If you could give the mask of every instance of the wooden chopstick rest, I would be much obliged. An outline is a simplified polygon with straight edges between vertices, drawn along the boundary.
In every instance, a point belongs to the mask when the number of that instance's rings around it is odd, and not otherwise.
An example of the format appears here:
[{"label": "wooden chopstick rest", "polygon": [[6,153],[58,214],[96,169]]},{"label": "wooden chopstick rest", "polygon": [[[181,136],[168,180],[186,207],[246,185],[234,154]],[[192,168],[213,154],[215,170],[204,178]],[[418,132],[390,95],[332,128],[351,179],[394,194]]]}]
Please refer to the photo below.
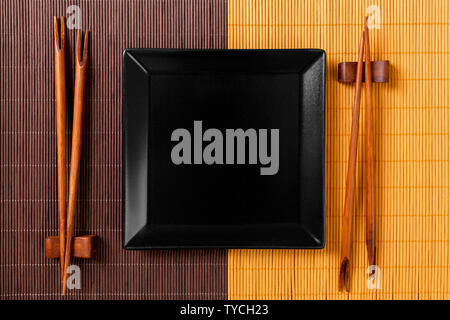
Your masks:
[{"label": "wooden chopstick rest", "polygon": [[[72,257],[77,258],[89,259],[92,258],[96,251],[96,243],[97,235],[84,235],[82,236],[73,237],[72,244],[72,251],[71,253]],[[50,259],[60,259],[60,247],[59,236],[48,236],[45,240],[46,257]]]},{"label": "wooden chopstick rest", "polygon": [[[372,82],[379,83],[385,83],[389,81],[389,68],[390,64],[389,60],[381,60],[379,61],[372,61],[371,64],[372,78]],[[338,81],[345,83],[354,83],[356,80],[356,76],[357,62],[343,62],[338,64]],[[365,82],[365,66],[363,66],[363,70],[362,81]]]}]

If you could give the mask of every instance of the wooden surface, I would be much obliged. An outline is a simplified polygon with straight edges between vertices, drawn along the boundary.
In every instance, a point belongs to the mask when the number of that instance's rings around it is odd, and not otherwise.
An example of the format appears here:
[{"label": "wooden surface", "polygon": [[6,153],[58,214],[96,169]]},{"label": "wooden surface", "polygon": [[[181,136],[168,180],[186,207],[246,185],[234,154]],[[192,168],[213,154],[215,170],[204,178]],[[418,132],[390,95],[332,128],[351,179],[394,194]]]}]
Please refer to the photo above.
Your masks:
[{"label": "wooden surface", "polygon": [[[323,251],[275,250],[230,250],[228,254],[229,284],[229,299],[267,298],[273,299],[450,299],[450,293],[450,90],[449,70],[450,55],[450,2],[445,0],[363,0],[274,1],[228,0],[228,48],[323,48],[327,55],[326,134],[326,247]],[[361,112],[356,183],[352,277],[350,293],[339,293],[337,284],[346,172],[355,86],[337,82],[338,63],[346,61],[357,61],[358,43],[363,21],[370,5],[378,6],[380,11],[379,29],[369,29],[372,60],[389,60],[391,64],[389,83],[373,84],[375,151],[376,218],[377,262],[381,271],[381,290],[367,289],[367,253],[365,240],[364,167],[365,112]]]},{"label": "wooden surface", "polygon": [[[45,237],[58,235],[58,215],[53,33],[53,16],[65,15],[67,6],[78,4],[81,10],[82,28],[90,31],[88,72],[79,187],[74,235],[98,234],[98,250],[92,259],[73,259],[72,263],[81,267],[81,290],[68,290],[66,299],[224,299],[227,295],[226,250],[160,250],[140,252],[122,250],[122,134],[121,130],[122,112],[122,50],[129,47],[226,48],[226,1],[121,1],[117,0],[93,1],[25,1],[13,0],[0,2],[0,23],[1,37],[0,66],[1,70],[0,95],[2,109],[0,120],[0,299],[62,299],[58,259],[45,259]],[[67,28],[67,105],[73,105],[75,40],[76,30]],[[68,107],[66,128],[67,160],[71,148],[73,112]],[[66,162],[66,175],[70,167]]]}]

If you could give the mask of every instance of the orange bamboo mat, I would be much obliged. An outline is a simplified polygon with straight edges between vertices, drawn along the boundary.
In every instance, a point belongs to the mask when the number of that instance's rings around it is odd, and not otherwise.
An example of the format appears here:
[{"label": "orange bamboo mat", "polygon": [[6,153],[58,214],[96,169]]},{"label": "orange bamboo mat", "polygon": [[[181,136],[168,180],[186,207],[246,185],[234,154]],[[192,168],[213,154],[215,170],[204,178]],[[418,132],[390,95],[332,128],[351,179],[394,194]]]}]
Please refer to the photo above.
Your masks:
[{"label": "orange bamboo mat", "polygon": [[[228,258],[228,295],[230,299],[444,299],[450,299],[450,69],[450,0],[393,1],[320,0],[316,1],[275,1],[228,0],[228,48],[324,48],[327,53],[326,160],[326,249],[319,251],[284,250],[230,250]],[[378,265],[381,269],[381,290],[369,290],[366,286],[366,255],[364,239],[363,157],[364,139],[359,138],[356,205],[351,293],[339,293],[337,287],[342,217],[352,103],[354,95],[354,86],[341,84],[337,80],[337,64],[343,61],[356,61],[358,42],[363,21],[370,4],[379,7],[379,29],[370,30],[372,59],[389,59],[392,65],[389,84],[374,84],[374,101],[376,108],[376,192]],[[364,113],[362,109],[360,123],[360,135],[364,135]]]}]

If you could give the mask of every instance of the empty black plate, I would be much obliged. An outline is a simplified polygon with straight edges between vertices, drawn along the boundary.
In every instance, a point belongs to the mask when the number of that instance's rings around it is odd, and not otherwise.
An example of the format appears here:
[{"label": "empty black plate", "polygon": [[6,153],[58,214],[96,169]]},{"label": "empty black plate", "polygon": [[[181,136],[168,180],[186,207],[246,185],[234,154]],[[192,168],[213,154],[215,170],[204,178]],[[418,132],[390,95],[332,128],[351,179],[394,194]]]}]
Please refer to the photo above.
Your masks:
[{"label": "empty black plate", "polygon": [[124,223],[123,244],[126,249],[175,248],[323,248],[325,240],[324,215],[324,170],[325,54],[324,50],[186,50],[126,49],[123,55],[123,198]]}]

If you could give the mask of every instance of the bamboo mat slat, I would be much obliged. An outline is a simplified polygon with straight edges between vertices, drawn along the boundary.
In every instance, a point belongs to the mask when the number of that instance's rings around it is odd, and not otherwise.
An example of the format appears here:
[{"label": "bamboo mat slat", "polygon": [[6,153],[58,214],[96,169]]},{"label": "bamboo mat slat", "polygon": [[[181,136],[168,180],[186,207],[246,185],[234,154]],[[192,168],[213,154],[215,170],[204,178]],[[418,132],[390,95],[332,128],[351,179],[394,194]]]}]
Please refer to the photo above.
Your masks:
[{"label": "bamboo mat slat", "polygon": [[[450,150],[450,2],[445,0],[373,0],[369,1],[335,0],[301,1],[287,0],[228,0],[228,48],[324,48],[327,54],[326,147],[326,248],[321,251],[279,250],[230,250],[228,257],[228,298],[233,299],[450,299],[450,293]],[[369,290],[366,286],[366,274],[367,260],[364,239],[363,155],[364,145],[364,112],[361,110],[357,179],[357,184],[351,293],[338,293],[337,284],[343,204],[354,86],[337,83],[337,66],[340,61],[357,61],[357,47],[364,17],[370,4],[380,7],[380,28],[370,31],[372,59],[389,59],[392,65],[389,84],[374,84],[374,104],[376,108],[376,199],[378,264],[381,269],[381,290]]]},{"label": "bamboo mat slat", "polygon": [[[1,106],[0,119],[0,299],[61,299],[58,261],[45,259],[44,240],[46,236],[58,234],[57,215],[57,187],[53,47],[53,15],[64,15],[68,6],[77,5],[81,8],[82,29],[90,29],[88,87],[84,131],[80,187],[75,232],[79,234],[94,233],[100,237],[97,255],[91,260],[73,260],[81,269],[81,290],[69,290],[68,299],[225,299],[227,295],[226,250],[181,250],[134,252],[122,250],[122,145],[122,97],[121,93],[122,81],[121,65],[122,49],[129,47],[226,48],[226,0],[125,1],[113,0],[87,1],[37,0],[31,1],[11,0],[0,3],[1,50],[0,55],[1,80],[0,95]],[[68,107],[72,105],[75,30],[68,30],[68,73],[72,78],[68,84]],[[70,108],[67,128],[71,129],[72,113]],[[67,137],[69,149],[71,134],[69,130]]]}]

